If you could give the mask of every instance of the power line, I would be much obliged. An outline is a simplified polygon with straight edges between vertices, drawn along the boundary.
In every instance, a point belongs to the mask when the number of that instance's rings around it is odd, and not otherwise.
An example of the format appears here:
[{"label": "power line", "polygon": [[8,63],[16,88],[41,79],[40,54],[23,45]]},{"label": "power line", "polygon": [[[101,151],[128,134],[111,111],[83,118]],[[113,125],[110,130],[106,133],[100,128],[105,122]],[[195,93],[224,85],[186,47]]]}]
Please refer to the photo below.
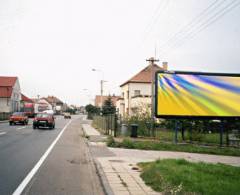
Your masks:
[{"label": "power line", "polygon": [[160,8],[158,13],[157,15],[154,19],[152,25],[150,25],[150,26],[147,32],[146,32],[144,37],[143,40],[144,41],[147,39],[152,30],[155,25],[165,13],[165,12],[169,6],[171,1],[172,0],[167,0],[165,4],[162,6],[162,11]]},{"label": "power line", "polygon": [[154,13],[149,21],[149,22],[146,26],[144,32],[146,33],[151,26],[152,24],[152,22],[156,16],[156,14],[157,16],[160,9],[161,11],[161,8],[163,5],[165,1],[166,0],[160,0],[160,2],[154,12]]},{"label": "power line", "polygon": [[196,28],[191,31],[187,32],[187,34],[180,39],[173,42],[171,46],[168,46],[168,47],[167,51],[163,52],[165,53],[171,49],[173,50],[174,49],[180,46],[186,42],[186,40],[190,39],[194,37],[199,33],[205,29],[209,26],[213,24],[234,8],[238,6],[240,3],[240,2],[233,4],[238,1],[236,0],[235,0],[233,1],[225,6],[225,7],[220,10],[219,10],[213,15],[202,23]]},{"label": "power line", "polygon": [[[199,14],[194,18],[187,24],[183,26],[180,30],[168,39],[165,43],[160,46],[161,47],[163,48],[170,43],[179,36],[187,31],[187,29],[192,28],[192,26],[196,26],[199,22],[199,19],[201,22],[201,18],[205,17],[213,7],[215,9],[221,4],[216,4],[218,5],[215,4],[219,2],[219,0],[216,0],[206,8]],[[196,22],[197,20],[198,22],[194,24],[194,22]],[[216,5],[216,7],[214,6]]]},{"label": "power line", "polygon": [[[209,26],[213,24],[222,17],[229,12],[235,8],[240,4],[240,2],[237,3],[237,4],[231,7],[226,11],[217,17],[213,20],[208,23],[200,29],[195,33],[189,36],[191,37],[188,38],[189,40],[194,38],[194,37],[205,29]],[[181,46],[186,42],[184,41],[181,42],[174,47],[177,48]]]}]

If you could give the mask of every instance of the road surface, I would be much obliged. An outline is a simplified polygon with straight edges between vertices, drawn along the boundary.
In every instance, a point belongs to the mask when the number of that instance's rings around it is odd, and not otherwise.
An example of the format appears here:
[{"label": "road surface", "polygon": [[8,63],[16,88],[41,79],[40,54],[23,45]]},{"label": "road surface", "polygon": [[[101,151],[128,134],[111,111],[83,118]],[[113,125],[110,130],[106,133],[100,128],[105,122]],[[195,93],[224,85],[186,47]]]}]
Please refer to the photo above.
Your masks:
[{"label": "road surface", "polygon": [[[69,123],[69,125],[65,130],[62,136],[53,148],[49,155],[34,176],[33,176],[24,190],[24,194],[74,194],[88,191],[80,184],[75,182],[75,193],[73,191],[68,193],[67,190],[69,190],[68,186],[72,186],[70,183],[68,184],[62,182],[65,178],[64,173],[68,171],[69,167],[65,166],[64,163],[69,155],[68,153],[74,153],[73,148],[68,147],[75,144],[75,151],[82,158],[71,159],[70,164],[78,163],[80,159],[82,162],[89,161],[87,146],[84,142],[82,137],[75,135],[80,127],[81,116],[74,116],[71,121],[60,116],[56,117],[56,128],[52,130],[43,129],[33,130],[32,125],[32,121],[26,126],[19,125],[13,126],[9,126],[8,123],[1,123],[0,126],[0,194],[8,195],[13,193],[19,186],[40,159],[45,153],[49,147],[54,141],[65,126]],[[90,169],[86,169],[86,166],[78,166],[77,171],[71,170],[77,173],[73,177],[77,178],[79,177],[81,181],[88,181],[89,177],[92,173]],[[66,148],[61,147],[58,142],[66,145],[68,141],[69,146]],[[78,151],[80,144],[85,150]],[[84,174],[78,175],[78,170]],[[94,194],[96,193],[91,191],[87,194]],[[51,186],[47,184],[51,181]],[[98,179],[97,178],[94,174],[94,179]],[[69,183],[73,181],[68,179]],[[85,183],[84,187],[88,187]],[[51,188],[52,185],[56,188]],[[57,175],[55,171],[58,171]],[[66,179],[68,176],[66,173]]]}]

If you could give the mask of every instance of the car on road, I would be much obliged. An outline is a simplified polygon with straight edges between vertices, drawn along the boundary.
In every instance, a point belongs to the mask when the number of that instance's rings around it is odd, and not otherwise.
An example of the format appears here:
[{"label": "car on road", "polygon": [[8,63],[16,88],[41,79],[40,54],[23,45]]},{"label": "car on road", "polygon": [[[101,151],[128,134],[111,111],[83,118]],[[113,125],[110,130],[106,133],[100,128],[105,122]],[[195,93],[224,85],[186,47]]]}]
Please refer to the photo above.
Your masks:
[{"label": "car on road", "polygon": [[33,122],[33,129],[35,129],[41,127],[48,127],[50,129],[54,129],[55,127],[55,118],[53,114],[45,113],[38,113],[34,119]]},{"label": "car on road", "polygon": [[64,114],[64,119],[71,119],[71,117],[70,113],[66,112]]},{"label": "car on road", "polygon": [[18,123],[25,125],[29,124],[28,123],[28,119],[27,115],[23,112],[15,112],[10,116],[9,121],[9,125],[14,125]]}]

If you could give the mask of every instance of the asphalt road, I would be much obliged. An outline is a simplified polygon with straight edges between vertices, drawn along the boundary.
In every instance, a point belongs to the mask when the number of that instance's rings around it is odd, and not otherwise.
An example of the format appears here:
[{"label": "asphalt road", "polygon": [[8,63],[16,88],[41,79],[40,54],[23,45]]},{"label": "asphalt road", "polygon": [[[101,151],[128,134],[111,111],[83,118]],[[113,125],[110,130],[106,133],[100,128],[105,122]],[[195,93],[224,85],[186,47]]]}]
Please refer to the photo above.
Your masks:
[{"label": "asphalt road", "polygon": [[63,132],[61,137],[56,143],[52,150],[41,166],[28,184],[22,194],[23,195],[80,195],[104,195],[103,189],[99,179],[95,165],[89,148],[84,137],[84,134],[81,125],[85,120],[79,119],[72,120],[67,127]]},{"label": "asphalt road", "polygon": [[[69,119],[65,119],[61,116],[56,117],[56,128],[53,130],[43,129],[37,130],[33,130],[32,125],[32,121],[26,126],[21,125],[11,126],[7,123],[0,123],[0,194],[6,195],[14,193],[14,191],[39,160],[64,127],[68,123]],[[73,117],[79,117],[78,115]]]}]

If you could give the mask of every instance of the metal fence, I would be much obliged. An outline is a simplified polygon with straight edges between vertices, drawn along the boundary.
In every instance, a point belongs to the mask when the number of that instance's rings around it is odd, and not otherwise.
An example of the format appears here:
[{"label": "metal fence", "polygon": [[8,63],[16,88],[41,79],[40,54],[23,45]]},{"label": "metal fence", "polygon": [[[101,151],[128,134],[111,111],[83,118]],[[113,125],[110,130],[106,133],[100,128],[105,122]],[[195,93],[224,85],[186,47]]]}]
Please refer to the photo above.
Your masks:
[{"label": "metal fence", "polygon": [[98,116],[94,116],[93,119],[93,126],[99,130],[104,134],[107,135],[111,135],[116,137],[117,135],[118,128],[117,125],[117,118],[115,114],[111,114],[111,115]]},{"label": "metal fence", "polygon": [[200,126],[196,124],[192,124],[189,126],[185,123],[178,128],[177,135],[172,124],[165,124],[170,121],[165,121],[155,122],[152,127],[151,120],[144,120],[132,118],[127,120],[122,118],[115,115],[108,115],[106,116],[93,116],[93,123],[94,127],[101,131],[104,135],[120,136],[127,137],[131,135],[131,125],[135,123],[138,127],[137,131],[138,137],[154,139],[161,141],[167,142],[190,143],[209,145],[218,145],[233,146],[240,147],[240,134],[239,125],[232,127],[228,125],[225,127],[223,132],[221,135],[221,129],[219,124],[204,125]]},{"label": "metal fence", "polygon": [[8,120],[11,114],[12,113],[0,113],[0,121],[7,120]]}]

